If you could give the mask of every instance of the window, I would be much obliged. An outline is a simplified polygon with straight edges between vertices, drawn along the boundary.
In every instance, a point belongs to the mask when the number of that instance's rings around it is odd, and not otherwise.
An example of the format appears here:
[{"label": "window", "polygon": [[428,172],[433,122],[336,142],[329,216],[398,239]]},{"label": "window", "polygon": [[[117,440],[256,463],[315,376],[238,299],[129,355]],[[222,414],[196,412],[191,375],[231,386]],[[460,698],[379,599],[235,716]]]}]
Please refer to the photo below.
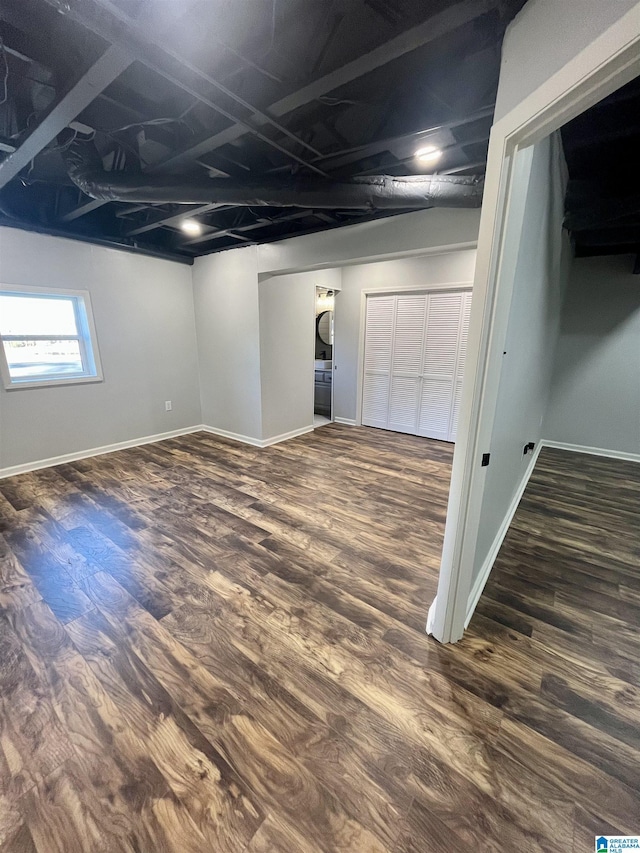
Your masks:
[{"label": "window", "polygon": [[85,291],[48,291],[36,288],[0,287],[0,369],[6,389],[12,389],[97,381],[102,380],[89,294]]}]

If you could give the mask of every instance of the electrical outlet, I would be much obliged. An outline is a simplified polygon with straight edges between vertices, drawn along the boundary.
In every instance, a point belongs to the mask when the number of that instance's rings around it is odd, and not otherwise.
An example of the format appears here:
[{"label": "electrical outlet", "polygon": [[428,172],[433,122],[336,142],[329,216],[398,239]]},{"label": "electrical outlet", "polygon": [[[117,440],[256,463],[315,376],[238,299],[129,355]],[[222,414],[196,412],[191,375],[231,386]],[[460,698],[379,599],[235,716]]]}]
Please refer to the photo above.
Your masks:
[{"label": "electrical outlet", "polygon": [[165,401],[165,411],[168,412],[172,410],[172,401],[168,400],[170,401]]}]

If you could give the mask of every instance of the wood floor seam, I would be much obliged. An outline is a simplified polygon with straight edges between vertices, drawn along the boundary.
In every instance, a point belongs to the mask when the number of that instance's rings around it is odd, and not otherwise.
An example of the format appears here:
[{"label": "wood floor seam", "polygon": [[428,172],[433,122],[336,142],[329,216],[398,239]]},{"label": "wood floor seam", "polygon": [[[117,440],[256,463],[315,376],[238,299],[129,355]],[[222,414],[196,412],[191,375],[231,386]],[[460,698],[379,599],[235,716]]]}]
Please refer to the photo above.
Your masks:
[{"label": "wood floor seam", "polygon": [[425,634],[426,612],[437,590],[453,445],[384,431],[333,424],[263,451],[206,433],[196,433],[0,480],[0,853],[383,853],[486,851],[536,853],[592,849],[594,835],[637,831],[640,808],[640,527],[637,523],[640,465],[544,448],[466,634],[456,646],[441,646]]}]

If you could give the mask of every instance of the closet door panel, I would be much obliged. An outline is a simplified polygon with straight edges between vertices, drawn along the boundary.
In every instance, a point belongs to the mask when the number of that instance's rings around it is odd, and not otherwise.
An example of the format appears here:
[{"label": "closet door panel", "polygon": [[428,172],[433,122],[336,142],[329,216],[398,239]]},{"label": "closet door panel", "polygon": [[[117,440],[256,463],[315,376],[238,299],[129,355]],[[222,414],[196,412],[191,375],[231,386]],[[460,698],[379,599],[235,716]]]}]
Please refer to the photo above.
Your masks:
[{"label": "closet door panel", "polygon": [[419,376],[414,377],[393,375],[391,382],[388,428],[395,431],[413,434],[417,434],[417,421],[420,402],[421,380]]},{"label": "closet door panel", "polygon": [[368,298],[366,304],[365,362],[364,363],[365,371],[381,371],[389,373],[391,365],[395,308],[395,297],[382,297]]},{"label": "closet door panel", "polygon": [[426,313],[426,295],[408,296],[397,296],[396,312],[394,330],[392,373],[417,377],[421,374]]},{"label": "closet door panel", "polygon": [[452,382],[445,379],[423,379],[421,401],[418,426],[418,435],[435,439],[448,440],[451,416]]},{"label": "closet door panel", "polygon": [[445,376],[453,380],[456,370],[458,347],[458,336],[463,293],[459,293],[429,294],[428,301],[428,311],[424,353],[423,374],[427,376]]},{"label": "closet door panel", "polygon": [[463,297],[461,317],[461,324],[458,351],[458,359],[457,372],[458,378],[462,378],[463,373],[466,360],[468,344],[468,335],[470,319],[472,293],[465,293]]},{"label": "closet door panel", "polygon": [[460,292],[453,293],[433,293],[428,295],[428,305],[422,375],[423,384],[421,397],[418,429],[419,435],[442,440],[449,440],[453,409],[455,380],[457,367],[460,321],[464,294]]},{"label": "closet door panel", "polygon": [[421,388],[421,373],[423,353],[427,298],[425,293],[420,295],[400,295],[396,297],[390,400],[388,428],[396,431],[416,434]]},{"label": "closet door panel", "polygon": [[370,374],[366,379],[363,391],[362,420],[363,425],[381,428],[387,428],[389,408],[389,374]]},{"label": "closet door panel", "polygon": [[362,423],[366,425],[448,441],[454,440],[459,417],[462,381],[467,346],[471,294],[458,291],[371,297],[367,298]]},{"label": "closet door panel", "polygon": [[386,429],[388,423],[389,401],[395,310],[395,296],[368,298],[366,304],[365,349],[362,412],[362,424]]}]

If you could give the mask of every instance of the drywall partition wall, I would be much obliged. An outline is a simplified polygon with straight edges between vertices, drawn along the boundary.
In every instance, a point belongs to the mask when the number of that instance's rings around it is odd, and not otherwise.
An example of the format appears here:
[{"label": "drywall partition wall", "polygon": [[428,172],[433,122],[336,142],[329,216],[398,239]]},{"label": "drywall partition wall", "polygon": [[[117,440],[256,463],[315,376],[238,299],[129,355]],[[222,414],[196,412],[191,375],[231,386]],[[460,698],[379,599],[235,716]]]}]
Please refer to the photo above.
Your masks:
[{"label": "drywall partition wall", "polygon": [[315,332],[315,291],[318,274],[309,272],[268,278],[260,283],[259,292],[260,327],[260,360],[262,391],[262,436],[264,440],[312,429],[314,401],[313,381]]},{"label": "drywall partition wall", "polygon": [[334,416],[340,421],[359,422],[359,399],[361,395],[362,359],[364,344],[364,308],[363,295],[366,291],[416,289],[472,282],[474,273],[475,249],[464,250],[344,267],[342,271],[342,289],[336,301],[335,326]]},{"label": "drywall partition wall", "polygon": [[217,432],[258,446],[302,432],[313,427],[314,306],[316,285],[336,290],[340,287],[340,270],[327,270],[258,279],[256,247],[243,247],[196,259],[193,274],[203,424]]},{"label": "drywall partition wall", "polygon": [[[104,380],[96,383],[0,391],[0,469],[27,466],[62,455],[78,453],[195,426],[201,423],[191,270],[183,265],[74,241],[8,228],[0,228],[0,283],[90,291]],[[172,411],[165,412],[166,400],[172,400]]]},{"label": "drywall partition wall", "polygon": [[255,443],[262,441],[259,304],[256,246],[250,246],[219,253],[196,259],[193,268],[194,299],[199,363],[202,422],[213,429]]},{"label": "drywall partition wall", "polygon": [[529,0],[509,27],[503,44],[500,79],[495,116],[496,122],[520,104],[523,100],[575,57],[590,43],[627,12],[637,6],[637,0],[560,0]]},{"label": "drywall partition wall", "polygon": [[[571,33],[589,5],[581,0],[565,0],[552,6],[542,0],[530,0],[506,32],[498,97],[499,117],[492,128],[480,224],[469,345],[456,450],[454,455],[449,502],[437,598],[429,612],[428,630],[443,642],[455,642],[461,637],[470,609],[471,578],[476,556],[477,537],[485,483],[485,470],[480,463],[492,439],[508,317],[514,283],[511,273],[512,256],[519,238],[514,236],[514,210],[520,203],[519,159],[524,150],[555,131],[572,118],[640,74],[640,2],[599,5],[616,6],[612,21],[598,23],[599,33],[586,33],[582,21],[577,29],[584,36],[576,42]],[[535,27],[525,13],[535,9]],[[503,274],[507,263],[510,275]],[[561,39],[569,51],[559,46]]]},{"label": "drywall partition wall", "polygon": [[612,256],[574,259],[571,267],[569,285],[562,310],[559,339],[548,407],[543,427],[544,440],[602,450],[614,454],[629,454],[640,458],[640,282],[638,276],[632,274],[634,256],[618,255]]},{"label": "drywall partition wall", "polygon": [[369,262],[450,249],[474,248],[477,240],[480,217],[480,210],[435,208],[408,214],[404,214],[258,246],[258,266],[260,274],[273,274],[342,266],[355,263]]},{"label": "drywall partition wall", "polygon": [[[570,251],[567,238],[562,229],[566,172],[559,134],[535,144],[533,154],[515,273],[515,283],[510,309],[490,451],[491,459],[486,474],[472,579],[482,584],[486,580],[504,532],[504,523],[512,514],[514,502],[528,476],[532,456],[523,452],[525,444],[532,442],[537,446],[542,436],[542,423],[548,402],[560,321],[560,311],[568,274]],[[472,585],[472,597],[478,592]]]}]

